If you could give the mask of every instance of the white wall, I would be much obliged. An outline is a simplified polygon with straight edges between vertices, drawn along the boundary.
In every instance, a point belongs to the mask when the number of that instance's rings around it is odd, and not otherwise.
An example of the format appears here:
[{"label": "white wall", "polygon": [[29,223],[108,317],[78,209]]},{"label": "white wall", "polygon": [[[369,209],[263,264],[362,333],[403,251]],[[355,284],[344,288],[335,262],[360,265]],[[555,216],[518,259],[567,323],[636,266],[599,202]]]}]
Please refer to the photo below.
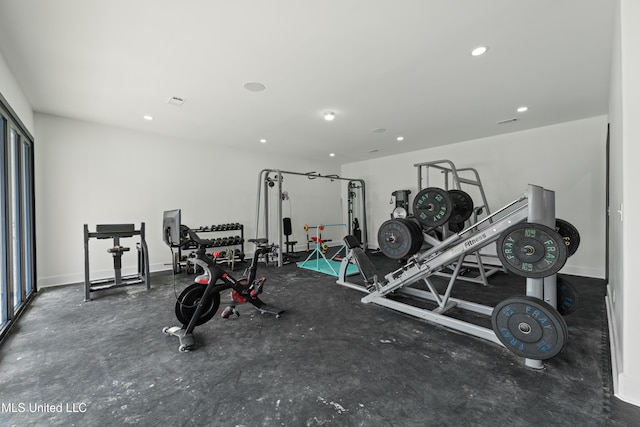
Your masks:
[{"label": "white wall", "polygon": [[28,101],[11,70],[4,57],[0,53],[0,92],[7,101],[11,107],[18,116],[22,123],[33,136],[34,133],[34,115],[31,106]]},{"label": "white wall", "polygon": [[[611,200],[610,233],[610,274],[607,297],[612,344],[612,359],[614,363],[614,388],[617,397],[640,406],[640,345],[634,325],[640,323],[640,313],[636,307],[640,299],[640,291],[636,282],[637,272],[634,266],[640,256],[635,237],[640,234],[640,202],[636,185],[640,176],[638,169],[640,130],[638,119],[640,115],[640,63],[637,53],[637,45],[640,35],[637,23],[640,18],[640,4],[634,0],[623,0],[618,2],[614,39],[610,96],[611,150],[611,173],[610,194]],[[622,210],[621,216],[617,211]]]},{"label": "white wall", "polygon": [[[202,144],[42,114],[35,114],[36,136],[35,165],[38,280],[39,286],[83,281],[84,275],[83,226],[86,222],[92,232],[97,224],[124,223],[146,224],[152,271],[170,268],[171,254],[162,241],[162,214],[164,210],[182,208],[182,222],[190,227],[235,222],[245,224],[245,238],[255,237],[256,202],[259,171],[268,167],[299,172],[315,171],[324,174],[340,173],[338,163],[330,160],[313,162],[269,153],[269,146],[258,145],[251,153],[213,144]],[[289,192],[291,201],[284,204],[284,214],[293,216],[294,237],[302,245],[306,245],[303,224],[334,223],[342,219],[340,185],[326,180],[285,175],[283,189]],[[112,245],[111,241],[91,239],[90,244],[91,279],[113,276],[112,260],[105,250]],[[124,254],[123,265],[129,273],[137,263],[135,255]],[[136,238],[121,241],[134,252]],[[271,241],[275,241],[275,209]],[[247,244],[244,251],[252,253],[252,244]]]},{"label": "white wall", "polygon": [[[411,189],[411,202],[417,191],[417,169],[413,164],[444,159],[452,161],[457,168],[471,167],[477,169],[483,184],[490,209],[494,211],[519,197],[524,193],[529,182],[556,191],[556,216],[574,224],[580,232],[581,240],[579,251],[569,259],[562,272],[593,277],[603,278],[605,271],[604,259],[605,255],[605,166],[606,116],[597,117],[514,133],[464,142],[457,144],[343,165],[342,170],[343,175],[359,175],[367,182],[367,209],[369,213],[369,241],[375,243],[378,227],[389,218],[393,207],[389,203],[393,190]],[[439,186],[434,183],[436,177],[432,174],[430,185]],[[471,193],[477,205],[479,199]]]}]

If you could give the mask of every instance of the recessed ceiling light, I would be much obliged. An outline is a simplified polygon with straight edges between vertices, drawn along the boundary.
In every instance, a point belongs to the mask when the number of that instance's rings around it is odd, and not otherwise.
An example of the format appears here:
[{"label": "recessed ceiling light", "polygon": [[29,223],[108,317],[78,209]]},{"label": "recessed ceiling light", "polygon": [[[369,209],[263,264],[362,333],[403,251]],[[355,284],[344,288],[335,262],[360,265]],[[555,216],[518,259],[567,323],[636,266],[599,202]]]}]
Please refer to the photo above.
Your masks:
[{"label": "recessed ceiling light", "polygon": [[404,137],[403,136],[399,136],[396,138],[397,142],[401,142],[404,141]]},{"label": "recessed ceiling light", "polygon": [[253,81],[248,81],[243,84],[243,87],[247,90],[253,92],[260,92],[265,90],[265,85],[259,82]]},{"label": "recessed ceiling light", "polygon": [[482,55],[488,51],[488,47],[484,46],[480,46],[475,48],[471,51],[471,55],[474,56],[478,56]]},{"label": "recessed ceiling light", "polygon": [[331,157],[335,157],[335,153],[330,153],[329,156]]},{"label": "recessed ceiling light", "polygon": [[324,113],[324,119],[328,121],[331,121],[335,119],[335,113],[330,111]]},{"label": "recessed ceiling light", "polygon": [[387,130],[384,128],[375,128],[371,130],[373,131],[371,132],[376,133],[383,133]]},{"label": "recessed ceiling light", "polygon": [[524,106],[520,106],[522,107],[517,108],[517,112],[522,113],[522,112],[526,112],[528,109],[528,107]]},{"label": "recessed ceiling light", "polygon": [[265,139],[260,139],[260,143],[264,143],[263,144],[267,142],[267,140]]},{"label": "recessed ceiling light", "polygon": [[144,119],[150,121],[154,120],[153,119],[153,117],[149,115],[147,115],[143,116]]}]

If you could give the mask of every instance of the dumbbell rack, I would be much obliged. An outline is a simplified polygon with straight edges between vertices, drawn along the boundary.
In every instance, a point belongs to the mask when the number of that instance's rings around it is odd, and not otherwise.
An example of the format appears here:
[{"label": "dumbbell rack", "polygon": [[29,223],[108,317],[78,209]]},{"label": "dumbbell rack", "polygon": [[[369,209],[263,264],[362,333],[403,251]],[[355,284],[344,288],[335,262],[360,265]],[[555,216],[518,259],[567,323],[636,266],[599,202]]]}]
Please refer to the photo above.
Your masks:
[{"label": "dumbbell rack", "polygon": [[[239,246],[239,253],[237,247],[232,258],[228,258],[224,256],[224,252],[221,251],[221,256],[217,259],[218,263],[231,262],[235,263],[235,261],[244,262],[244,228],[243,224],[237,223],[230,223],[207,226],[203,226],[193,229],[196,233],[206,233],[221,232],[240,231],[240,235],[228,236],[212,239],[214,242],[210,249],[232,248]],[[173,266],[174,272],[179,273],[184,269],[188,272],[190,271],[189,266],[190,263],[189,258],[182,255],[182,250],[194,250],[198,248],[194,247],[178,248],[174,255]]]}]

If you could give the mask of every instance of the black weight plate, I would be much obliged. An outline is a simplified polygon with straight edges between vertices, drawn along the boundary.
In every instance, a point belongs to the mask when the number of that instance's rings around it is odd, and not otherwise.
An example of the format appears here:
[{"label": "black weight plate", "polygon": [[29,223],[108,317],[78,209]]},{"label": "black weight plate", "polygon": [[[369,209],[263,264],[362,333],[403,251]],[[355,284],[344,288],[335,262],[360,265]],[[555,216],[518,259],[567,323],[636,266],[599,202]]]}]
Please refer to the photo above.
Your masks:
[{"label": "black weight plate", "polygon": [[558,354],[564,346],[567,338],[567,330],[565,321],[559,313],[549,304],[536,298],[527,296],[521,296],[508,298],[497,305],[494,309],[492,315],[492,327],[497,337],[504,346],[518,356],[536,360],[543,360],[548,359]]},{"label": "black weight plate", "polygon": [[452,213],[449,219],[449,223],[460,224],[458,223],[463,223],[472,216],[474,206],[473,201],[470,195],[462,190],[454,189],[447,192],[453,202]]},{"label": "black weight plate", "polygon": [[[388,257],[392,259],[406,259],[414,254],[419,250],[422,243],[422,235],[418,226],[414,223],[406,219],[391,219],[383,223],[378,231],[378,244],[382,252]],[[416,242],[417,238],[420,241]]]},{"label": "black weight plate", "polygon": [[[178,320],[180,322],[184,325],[188,325],[196,310],[196,308],[200,300],[203,296],[207,285],[196,283],[187,286],[179,296],[175,306],[175,313]],[[218,292],[212,292],[210,299],[197,321],[196,326],[203,324],[210,320],[215,315],[220,303],[220,297]]]},{"label": "black weight plate", "polygon": [[417,253],[422,247],[424,243],[424,237],[422,233],[422,228],[419,223],[415,221],[415,217],[403,219],[412,230],[412,236],[414,245],[412,248],[411,255]]},{"label": "black weight plate", "polygon": [[567,221],[560,219],[556,219],[555,231],[559,233],[562,237],[567,247],[567,256],[569,257],[573,255],[577,250],[580,242],[580,235],[576,227]]},{"label": "black weight plate", "polygon": [[578,296],[576,288],[568,281],[564,279],[557,277],[557,309],[560,314],[564,316],[572,313],[576,311],[578,302]]},{"label": "black weight plate", "polygon": [[450,221],[448,224],[448,227],[451,232],[458,233],[465,229],[465,224],[464,222],[460,223],[454,223]]},{"label": "black weight plate", "polygon": [[420,191],[416,196],[413,203],[413,214],[422,225],[429,227],[436,227],[445,224],[449,219],[452,213],[453,202],[446,191],[442,189],[434,187],[429,187]]},{"label": "black weight plate", "polygon": [[542,278],[557,273],[565,264],[567,257],[567,250],[562,237],[552,229],[541,224],[529,223],[520,223],[510,227],[503,232],[497,242],[497,253],[500,260],[507,270],[520,276],[532,278]]}]

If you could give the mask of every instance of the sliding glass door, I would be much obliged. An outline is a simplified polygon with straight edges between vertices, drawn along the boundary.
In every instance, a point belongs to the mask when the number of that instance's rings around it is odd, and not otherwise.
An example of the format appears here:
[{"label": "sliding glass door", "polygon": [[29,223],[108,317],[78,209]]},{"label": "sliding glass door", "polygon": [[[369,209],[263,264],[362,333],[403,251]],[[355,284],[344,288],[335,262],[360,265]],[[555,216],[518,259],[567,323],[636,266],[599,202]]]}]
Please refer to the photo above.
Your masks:
[{"label": "sliding glass door", "polygon": [[0,161],[2,165],[2,172],[0,178],[0,186],[2,193],[0,200],[0,208],[2,215],[0,224],[1,244],[0,250],[1,254],[0,265],[2,269],[0,288],[0,338],[4,337],[9,328],[21,313],[36,291],[35,254],[35,234],[33,182],[33,139],[0,95]]},{"label": "sliding glass door", "polygon": [[7,226],[8,220],[7,216],[6,177],[7,164],[6,155],[6,145],[4,141],[6,133],[6,120],[0,114],[0,137],[2,140],[0,146],[0,163],[2,166],[2,174],[0,174],[0,187],[1,191],[0,204],[1,221],[0,224],[0,256],[0,266],[2,270],[0,277],[0,331],[7,324],[8,318],[8,285],[9,271],[7,267],[8,252],[7,243]]}]

